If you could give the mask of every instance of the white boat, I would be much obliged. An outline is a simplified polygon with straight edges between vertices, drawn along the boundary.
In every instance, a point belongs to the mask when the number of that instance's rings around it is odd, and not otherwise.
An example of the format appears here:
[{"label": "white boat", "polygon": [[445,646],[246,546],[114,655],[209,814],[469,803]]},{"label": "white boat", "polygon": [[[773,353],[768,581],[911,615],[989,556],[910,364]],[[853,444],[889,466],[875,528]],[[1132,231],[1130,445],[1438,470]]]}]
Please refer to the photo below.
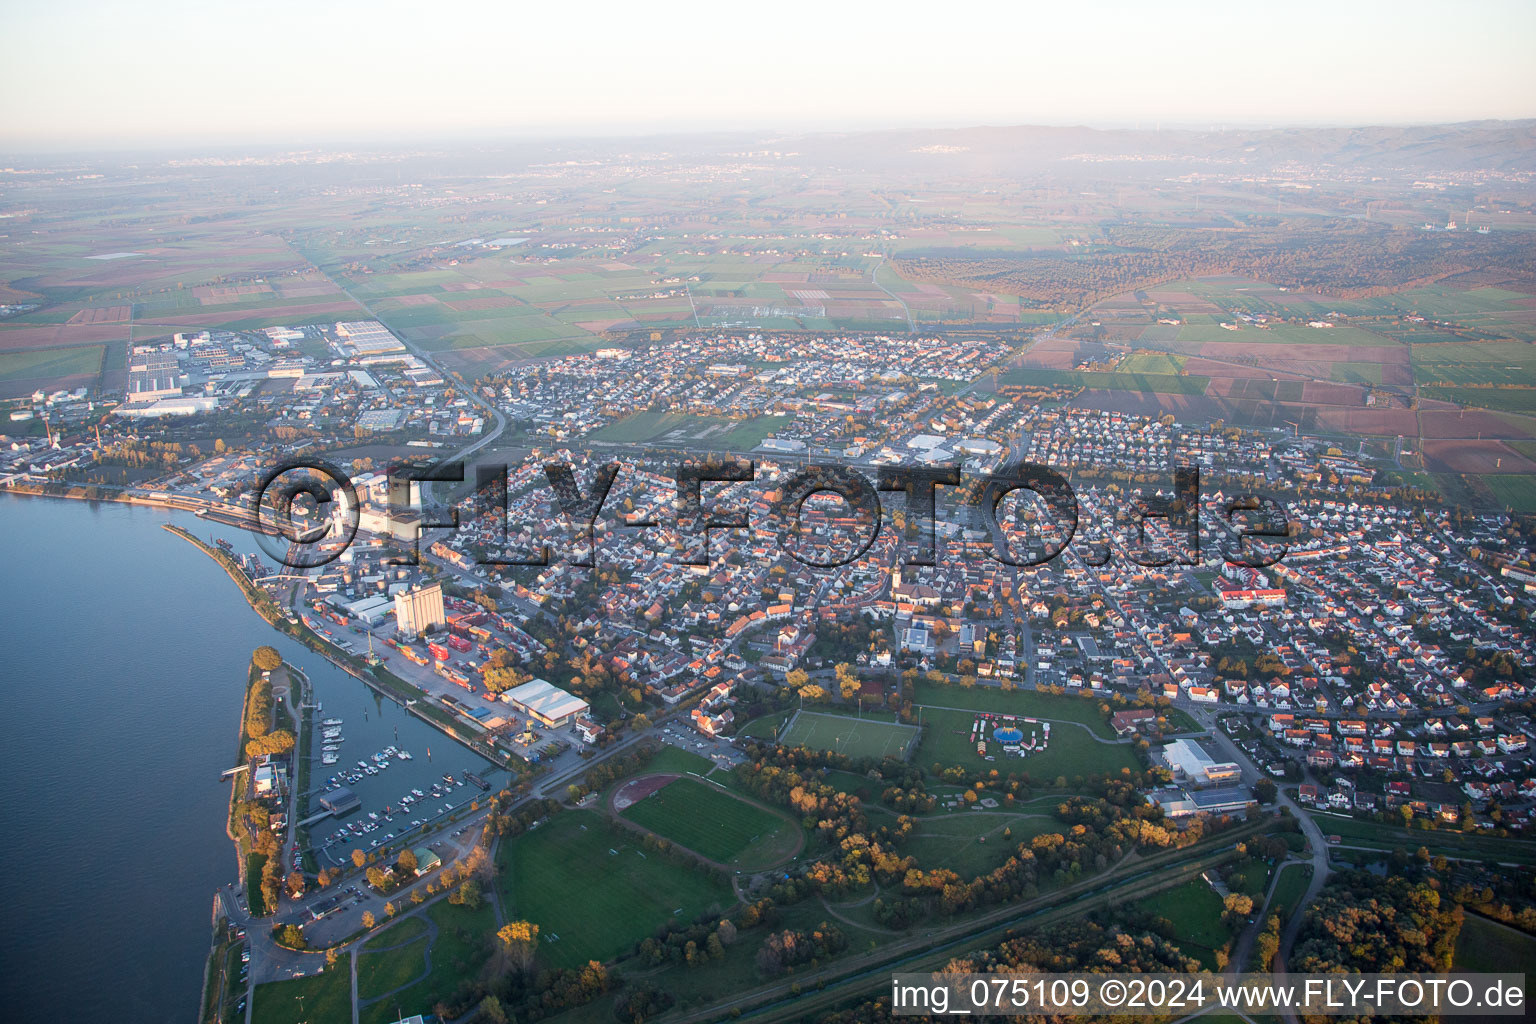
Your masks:
[{"label": "white boat", "polygon": [[324,753],[335,753],[339,752],[340,746],[338,745],[326,745],[321,748]]},{"label": "white boat", "polygon": [[413,758],[411,753],[407,750],[402,750],[398,752],[398,757],[403,760],[412,760]]},{"label": "white boat", "polygon": [[322,756],[322,765],[328,765],[335,764],[339,759],[335,753],[331,752],[325,752]]},{"label": "white boat", "polygon": [[339,718],[331,718],[323,721],[321,724],[326,727],[338,727],[343,725],[344,721]]}]

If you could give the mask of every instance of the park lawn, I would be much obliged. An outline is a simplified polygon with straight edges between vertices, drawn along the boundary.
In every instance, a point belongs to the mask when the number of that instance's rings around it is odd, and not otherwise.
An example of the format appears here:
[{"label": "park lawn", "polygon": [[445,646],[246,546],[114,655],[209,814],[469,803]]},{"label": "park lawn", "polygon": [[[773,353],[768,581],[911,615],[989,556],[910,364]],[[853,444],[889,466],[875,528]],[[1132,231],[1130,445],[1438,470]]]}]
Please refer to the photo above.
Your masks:
[{"label": "park lawn", "polygon": [[1074,724],[1053,725],[1047,749],[1022,756],[1006,755],[996,741],[988,740],[988,753],[996,759],[988,762],[980,756],[970,738],[975,719],[974,713],[925,708],[922,717],[924,731],[915,758],[916,763],[925,767],[959,765],[970,768],[994,767],[1001,773],[1028,773],[1033,781],[1047,784],[1064,777],[1069,782],[1076,776],[1113,774],[1125,769],[1140,771],[1141,766],[1130,743],[1103,743],[1086,734]]},{"label": "park lawn", "polygon": [[[1038,835],[1066,831],[1068,827],[1048,817],[977,811],[953,813],[943,817],[926,817],[920,819],[914,836],[903,843],[900,853],[913,855],[922,871],[949,868],[966,880],[987,873],[1007,860],[1021,843],[1026,843]],[[1006,829],[1012,833],[1007,839],[1002,835]]]},{"label": "park lawn", "polygon": [[714,762],[705,757],[682,749],[671,744],[664,744],[647,764],[640,774],[651,774],[661,772],[672,772],[692,774],[701,776],[709,773],[715,766]]},{"label": "park lawn", "polygon": [[352,1013],[350,972],[342,961],[314,976],[263,983],[254,988],[251,1010],[251,1024],[291,1024],[300,1019],[312,1024],[350,1024]]},{"label": "park lawn", "polygon": [[1216,970],[1215,951],[1227,949],[1232,935],[1222,919],[1224,907],[1223,898],[1201,879],[1197,878],[1182,885],[1161,891],[1137,904],[1139,909],[1166,919],[1171,923],[1176,941],[1186,954],[1198,958],[1207,970]]},{"label": "park lawn", "polygon": [[1076,722],[1086,725],[1098,735],[1106,739],[1115,739],[1114,735],[1099,707],[1102,697],[1087,689],[1080,691],[1080,695],[1043,693],[1032,690],[1004,690],[998,687],[939,685],[920,678],[914,685],[915,703],[931,707],[949,707],[1023,716],[1052,721]]},{"label": "park lawn", "polygon": [[800,844],[799,824],[719,788],[694,778],[682,776],[623,811],[621,816],[660,836],[719,863],[748,870],[760,870],[786,860]]},{"label": "park lawn", "polygon": [[899,722],[805,710],[801,710],[791,721],[780,740],[784,746],[802,746],[813,750],[835,751],[854,758],[904,758],[917,731],[916,727]]},{"label": "park lawn", "polygon": [[1266,860],[1255,858],[1245,865],[1237,869],[1228,883],[1233,892],[1238,892],[1254,897],[1256,904],[1261,901],[1267,889],[1272,873],[1272,865]]},{"label": "park lawn", "polygon": [[478,908],[471,909],[442,899],[430,906],[426,913],[439,927],[438,937],[431,944],[431,970],[425,978],[394,996],[363,1008],[359,1015],[360,1024],[388,1024],[398,1019],[397,1004],[405,1012],[430,1012],[431,1007],[453,995],[463,981],[475,977],[489,958],[496,925],[495,912],[488,893]]},{"label": "park lawn", "polygon": [[1292,863],[1283,866],[1271,902],[1263,911],[1263,917],[1266,922],[1270,916],[1280,915],[1282,926],[1288,922],[1305,894],[1313,873],[1311,865],[1303,863]]},{"label": "park lawn", "polygon": [[376,998],[399,988],[423,974],[425,966],[425,955],[429,944],[423,936],[395,949],[361,954],[358,959],[358,996],[363,1000]]},{"label": "park lawn", "polygon": [[364,952],[402,944],[426,932],[428,927],[425,920],[420,914],[404,919],[379,932],[367,940],[362,947]]},{"label": "park lawn", "polygon": [[261,886],[262,872],[268,859],[267,855],[252,852],[247,854],[247,904],[252,917],[262,917],[267,913]]},{"label": "park lawn", "polygon": [[644,853],[637,838],[618,825],[588,811],[570,811],[556,815],[543,826],[502,844],[498,854],[504,908],[509,916],[530,921],[542,927],[539,957],[547,966],[577,967],[593,959],[608,961],[623,955],[663,924],[689,922],[706,912],[724,912],[736,902],[729,884],[699,868],[672,863],[657,853]]},{"label": "park lawn", "polygon": [[1495,973],[1528,971],[1536,961],[1536,937],[1524,934],[1473,913],[1468,912],[1465,916],[1456,944],[1453,960],[1453,969],[1465,971]]}]

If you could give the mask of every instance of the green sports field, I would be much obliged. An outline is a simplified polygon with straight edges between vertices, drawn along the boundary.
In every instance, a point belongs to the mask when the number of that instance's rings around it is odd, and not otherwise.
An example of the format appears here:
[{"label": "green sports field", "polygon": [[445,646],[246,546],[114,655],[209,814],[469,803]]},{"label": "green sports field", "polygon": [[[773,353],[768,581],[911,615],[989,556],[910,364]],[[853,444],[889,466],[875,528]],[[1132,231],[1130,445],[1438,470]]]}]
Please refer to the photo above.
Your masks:
[{"label": "green sports field", "polygon": [[834,751],[853,757],[893,757],[905,759],[912,740],[918,731],[915,727],[901,723],[815,712],[801,711],[790,723],[780,738],[780,744]]},{"label": "green sports field", "polygon": [[782,862],[794,853],[800,842],[799,825],[706,782],[682,776],[624,810],[621,816],[665,838],[714,861],[747,870],[757,870]]},{"label": "green sports field", "polygon": [[645,853],[636,835],[590,811],[566,811],[555,816],[542,826],[504,844],[498,858],[504,869],[499,879],[508,915],[540,924],[539,958],[546,966],[578,967],[593,959],[607,961],[625,953],[664,924],[688,922],[712,907],[724,912],[737,902],[729,886],[704,870],[674,863],[655,853]]}]

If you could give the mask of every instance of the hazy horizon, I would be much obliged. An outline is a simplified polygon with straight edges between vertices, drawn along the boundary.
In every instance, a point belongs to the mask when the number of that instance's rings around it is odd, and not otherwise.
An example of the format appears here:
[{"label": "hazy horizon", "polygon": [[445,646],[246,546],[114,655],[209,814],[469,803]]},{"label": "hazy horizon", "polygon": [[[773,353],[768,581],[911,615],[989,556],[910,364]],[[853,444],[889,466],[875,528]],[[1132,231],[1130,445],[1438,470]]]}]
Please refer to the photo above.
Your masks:
[{"label": "hazy horizon", "polygon": [[1197,2],[1156,9],[1114,3],[1095,10],[1091,29],[1076,12],[1001,9],[955,16],[886,11],[876,23],[865,13],[795,2],[759,12],[702,8],[662,17],[631,7],[598,6],[576,13],[491,7],[427,14],[418,6],[345,2],[318,9],[284,0],[255,14],[172,0],[118,9],[94,0],[13,4],[0,19],[13,53],[0,74],[0,151],[36,153],[208,146],[319,146],[620,137],[721,132],[787,133],[1016,125],[1169,128],[1397,125],[1536,117],[1536,5],[1490,0],[1452,19],[1429,3],[1293,4],[1284,18]]}]

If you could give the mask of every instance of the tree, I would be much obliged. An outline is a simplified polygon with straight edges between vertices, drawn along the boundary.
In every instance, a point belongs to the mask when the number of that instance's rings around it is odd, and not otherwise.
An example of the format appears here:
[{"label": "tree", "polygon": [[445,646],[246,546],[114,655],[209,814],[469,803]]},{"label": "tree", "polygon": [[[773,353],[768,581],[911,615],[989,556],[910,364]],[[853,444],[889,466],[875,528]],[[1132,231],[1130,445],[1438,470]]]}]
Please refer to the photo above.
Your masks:
[{"label": "tree", "polygon": [[786,683],[789,689],[799,690],[805,686],[809,681],[809,675],[805,670],[797,668],[786,674]]},{"label": "tree", "polygon": [[296,925],[291,924],[285,926],[281,934],[281,941],[283,945],[295,949],[304,949],[307,944],[302,930]]},{"label": "tree", "polygon": [[1277,787],[1271,779],[1261,778],[1256,784],[1254,788],[1255,797],[1261,804],[1273,804],[1277,797]]},{"label": "tree", "polygon": [[364,930],[372,929],[375,925],[375,917],[371,911],[365,911],[361,919]]},{"label": "tree", "polygon": [[635,732],[643,732],[649,729],[652,723],[647,715],[643,713],[637,713],[632,722],[632,727]]},{"label": "tree", "polygon": [[418,865],[418,861],[414,852],[408,848],[401,851],[397,860],[397,864],[402,873],[409,875],[416,872]]},{"label": "tree", "polygon": [[302,872],[294,871],[289,874],[286,879],[286,888],[291,898],[297,899],[303,894],[305,887],[305,880]]},{"label": "tree", "polygon": [[501,928],[497,934],[510,959],[520,972],[526,974],[531,970],[539,932],[539,926],[528,921],[521,920],[510,922]]},{"label": "tree", "polygon": [[479,1003],[477,1020],[484,1021],[488,1024],[507,1024],[508,1017],[497,995],[489,994]]},{"label": "tree", "polygon": [[263,671],[273,671],[282,665],[282,657],[275,648],[265,645],[255,649],[252,660],[257,669]]},{"label": "tree", "polygon": [[361,848],[356,848],[351,851],[351,859],[355,867],[362,868],[366,862],[366,855]]},{"label": "tree", "polygon": [[481,905],[482,899],[480,888],[477,882],[471,878],[466,878],[460,884],[457,890],[449,896],[449,903],[466,906],[471,909],[476,909]]}]

